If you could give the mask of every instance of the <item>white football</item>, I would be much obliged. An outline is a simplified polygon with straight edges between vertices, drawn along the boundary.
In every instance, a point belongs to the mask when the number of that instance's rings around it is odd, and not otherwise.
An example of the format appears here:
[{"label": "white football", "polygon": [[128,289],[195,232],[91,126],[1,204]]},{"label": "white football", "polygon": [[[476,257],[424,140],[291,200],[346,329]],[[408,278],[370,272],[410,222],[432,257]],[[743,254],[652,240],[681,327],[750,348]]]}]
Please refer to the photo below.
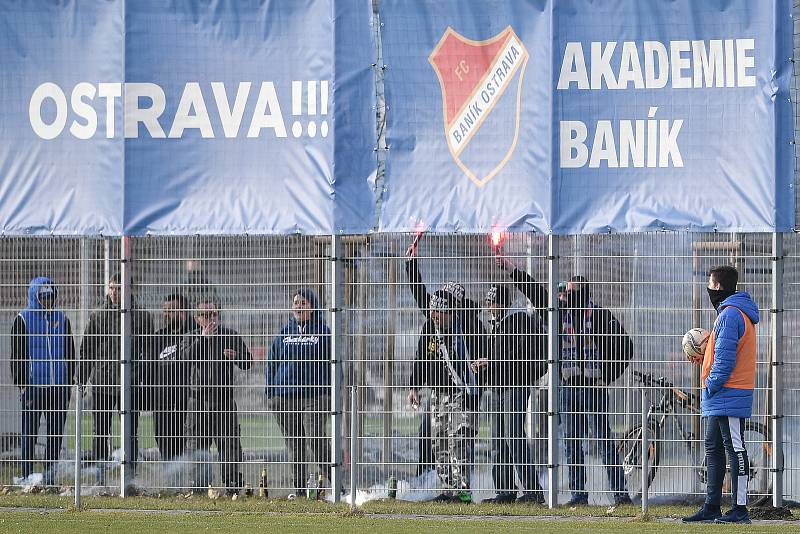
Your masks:
[{"label": "white football", "polygon": [[706,330],[702,328],[691,328],[683,337],[682,344],[682,348],[687,357],[690,361],[695,362],[702,359],[705,353],[710,333]]}]

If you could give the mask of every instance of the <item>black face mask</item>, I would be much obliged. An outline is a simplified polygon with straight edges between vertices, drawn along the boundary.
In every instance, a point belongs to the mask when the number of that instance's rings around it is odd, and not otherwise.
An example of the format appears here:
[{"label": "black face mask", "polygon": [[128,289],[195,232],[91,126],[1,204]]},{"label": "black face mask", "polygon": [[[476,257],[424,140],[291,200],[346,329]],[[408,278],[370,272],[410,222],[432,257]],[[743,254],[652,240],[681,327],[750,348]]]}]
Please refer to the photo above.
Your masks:
[{"label": "black face mask", "polygon": [[735,291],[727,290],[714,290],[707,287],[707,290],[711,304],[713,305],[714,309],[718,311],[721,303],[726,299],[731,296],[735,294]]}]

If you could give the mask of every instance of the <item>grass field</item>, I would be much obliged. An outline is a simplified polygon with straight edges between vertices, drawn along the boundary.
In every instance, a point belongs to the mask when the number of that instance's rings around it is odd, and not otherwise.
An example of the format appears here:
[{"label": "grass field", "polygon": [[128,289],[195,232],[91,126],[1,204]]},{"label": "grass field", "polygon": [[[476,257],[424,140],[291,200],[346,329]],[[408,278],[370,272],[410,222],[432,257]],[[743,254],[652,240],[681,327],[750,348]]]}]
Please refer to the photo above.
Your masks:
[{"label": "grass field", "polygon": [[524,533],[528,532],[547,533],[590,532],[597,533],[697,533],[708,532],[765,533],[786,534],[800,531],[800,527],[789,525],[745,525],[734,527],[723,525],[685,525],[673,522],[647,522],[628,519],[573,520],[555,519],[440,518],[430,519],[382,517],[336,514],[294,514],[268,515],[253,513],[227,513],[217,514],[195,513],[96,512],[83,511],[51,513],[11,512],[0,515],[0,532],[79,534],[110,532],[117,534],[160,532],[240,532],[278,533],[285,534],[297,532],[335,534],[390,533]]},{"label": "grass field", "polygon": [[694,507],[678,506],[658,506],[652,508],[649,520],[641,520],[637,506],[620,506],[610,518],[605,507],[588,506],[575,509],[559,508],[552,510],[539,506],[482,504],[466,506],[435,503],[414,503],[398,501],[377,501],[368,503],[351,515],[348,505],[300,500],[295,501],[247,499],[235,501],[225,500],[135,497],[126,498],[84,498],[84,511],[71,510],[72,499],[46,495],[7,495],[0,498],[0,532],[79,533],[111,532],[115,534],[161,532],[250,532],[287,534],[295,532],[332,534],[389,533],[469,532],[494,533],[538,532],[543,533],[589,532],[596,533],[698,533],[702,532],[753,533],[800,533],[800,522],[762,522],[748,526],[702,525],[683,525],[678,518],[694,511]]}]

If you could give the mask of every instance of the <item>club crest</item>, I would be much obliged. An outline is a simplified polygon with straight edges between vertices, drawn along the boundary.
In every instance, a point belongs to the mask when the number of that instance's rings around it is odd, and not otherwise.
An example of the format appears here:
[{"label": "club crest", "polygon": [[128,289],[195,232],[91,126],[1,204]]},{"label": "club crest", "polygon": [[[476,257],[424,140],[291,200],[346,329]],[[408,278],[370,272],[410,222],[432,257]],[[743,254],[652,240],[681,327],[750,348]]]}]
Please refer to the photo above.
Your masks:
[{"label": "club crest", "polygon": [[484,185],[496,175],[510,159],[518,141],[522,84],[528,53],[510,25],[495,37],[481,41],[467,39],[448,27],[428,59],[439,79],[442,96],[444,131],[451,155],[465,174],[479,187]]}]

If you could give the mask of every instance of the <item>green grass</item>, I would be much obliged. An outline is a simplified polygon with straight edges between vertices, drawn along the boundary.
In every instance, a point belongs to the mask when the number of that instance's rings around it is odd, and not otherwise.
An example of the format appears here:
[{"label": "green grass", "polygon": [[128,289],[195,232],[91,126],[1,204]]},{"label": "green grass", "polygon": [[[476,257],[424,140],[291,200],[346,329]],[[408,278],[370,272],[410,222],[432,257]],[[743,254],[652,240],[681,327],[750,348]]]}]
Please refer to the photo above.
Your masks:
[{"label": "green grass", "polygon": [[73,512],[45,514],[24,512],[5,513],[0,519],[0,532],[43,533],[52,531],[61,534],[85,534],[89,532],[112,532],[116,534],[155,532],[249,532],[289,534],[294,532],[336,534],[355,534],[380,532],[381,534],[430,532],[443,533],[562,533],[580,532],[607,533],[699,533],[703,532],[776,533],[800,532],[791,525],[777,525],[725,526],[706,525],[688,526],[681,524],[608,519],[604,520],[520,520],[476,519],[399,519],[343,514],[314,515],[290,514],[278,515],[248,514],[159,514],[136,512]]},{"label": "green grass", "polygon": [[[558,508],[553,510],[538,506],[481,504],[465,506],[437,503],[415,503],[399,501],[372,501],[351,514],[347,505],[303,500],[264,500],[252,498],[238,500],[170,497],[163,498],[135,497],[124,499],[112,497],[87,497],[82,500],[85,510],[72,511],[72,499],[50,495],[0,495],[0,508],[38,508],[62,511],[50,513],[19,511],[0,513],[0,532],[31,532],[41,534],[52,531],[60,534],[96,532],[112,532],[116,534],[155,532],[261,532],[286,534],[296,532],[313,532],[358,534],[365,533],[457,532],[506,533],[530,532],[553,533],[571,532],[616,533],[698,533],[702,532],[751,533],[800,533],[800,523],[761,524],[750,526],[682,525],[676,519],[695,511],[695,506],[657,506],[651,508],[650,518],[668,518],[674,521],[644,521],[637,519],[640,509],[635,506],[620,506],[610,518],[605,507]],[[395,516],[431,515],[431,519],[395,517]],[[541,516],[542,519],[516,518],[512,516]],[[142,510],[157,510],[165,513],[142,512]]]}]

